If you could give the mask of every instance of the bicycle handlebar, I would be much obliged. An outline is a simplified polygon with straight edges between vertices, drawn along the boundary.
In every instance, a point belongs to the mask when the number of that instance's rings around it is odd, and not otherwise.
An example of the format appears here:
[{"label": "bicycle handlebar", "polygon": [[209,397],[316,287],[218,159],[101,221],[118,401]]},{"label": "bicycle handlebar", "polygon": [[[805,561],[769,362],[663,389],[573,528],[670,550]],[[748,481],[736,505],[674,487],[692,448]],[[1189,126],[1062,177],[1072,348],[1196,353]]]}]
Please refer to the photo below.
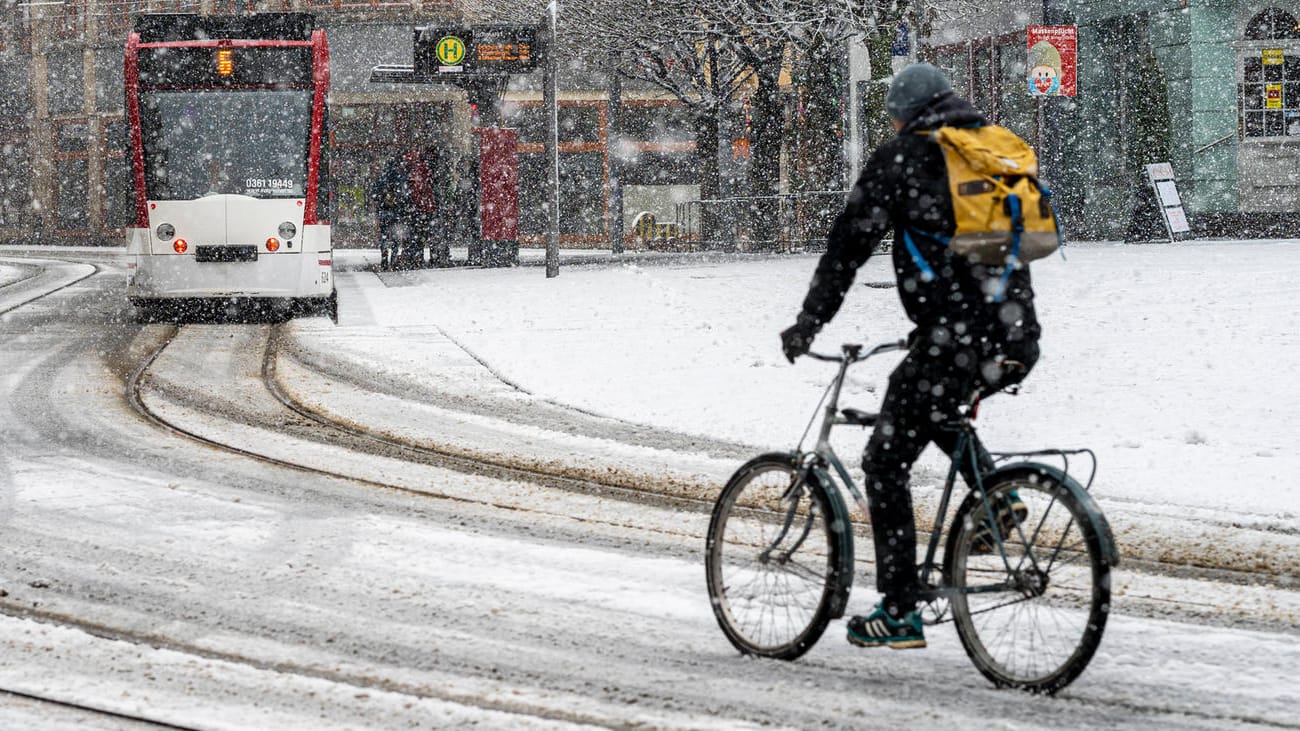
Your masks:
[{"label": "bicycle handlebar", "polygon": [[905,339],[886,341],[875,346],[863,353],[864,346],[860,344],[845,344],[841,346],[841,353],[837,355],[809,352],[805,355],[813,359],[828,362],[843,362],[847,359],[851,362],[859,362],[879,354],[896,350],[905,350],[908,346]]}]

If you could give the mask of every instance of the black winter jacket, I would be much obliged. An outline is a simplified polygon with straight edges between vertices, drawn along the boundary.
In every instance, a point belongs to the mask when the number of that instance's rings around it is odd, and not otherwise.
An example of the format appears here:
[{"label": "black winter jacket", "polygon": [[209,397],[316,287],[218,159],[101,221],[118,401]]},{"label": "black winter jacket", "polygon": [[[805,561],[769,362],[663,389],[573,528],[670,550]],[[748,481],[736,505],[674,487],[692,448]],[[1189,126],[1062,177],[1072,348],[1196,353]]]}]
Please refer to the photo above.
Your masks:
[{"label": "black winter jacket", "polygon": [[912,235],[917,247],[937,277],[927,283],[903,242],[904,229],[952,236],[955,230],[946,166],[940,146],[921,131],[947,126],[970,126],[986,124],[985,118],[966,101],[949,92],[930,104],[892,140],[881,145],[870,158],[828,236],[828,248],[819,261],[799,320],[818,329],[837,313],[859,267],[866,262],[876,244],[892,229],[894,233],[893,262],[899,295],[909,319],[918,325],[912,336],[943,341],[951,337],[968,344],[985,343],[1013,358],[1021,357],[1020,348],[1003,346],[1018,342],[1034,350],[1039,335],[1028,266],[1013,272],[1001,302],[994,301],[1003,267],[973,264],[930,237]]}]

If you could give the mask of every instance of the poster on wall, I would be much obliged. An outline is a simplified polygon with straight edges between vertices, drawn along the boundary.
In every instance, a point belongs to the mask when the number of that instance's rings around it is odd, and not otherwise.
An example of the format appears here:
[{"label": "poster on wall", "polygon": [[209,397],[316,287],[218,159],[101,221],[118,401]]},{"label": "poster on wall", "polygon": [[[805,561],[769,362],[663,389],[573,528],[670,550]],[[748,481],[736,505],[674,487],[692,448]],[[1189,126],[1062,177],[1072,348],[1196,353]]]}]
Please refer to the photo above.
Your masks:
[{"label": "poster on wall", "polygon": [[1283,85],[1280,83],[1270,83],[1265,85],[1265,109],[1283,109]]},{"label": "poster on wall", "polygon": [[1077,95],[1077,26],[1069,25],[1050,26],[1044,25],[1032,25],[1026,27],[1028,51],[1028,89],[1031,96],[1062,96],[1073,97]]}]

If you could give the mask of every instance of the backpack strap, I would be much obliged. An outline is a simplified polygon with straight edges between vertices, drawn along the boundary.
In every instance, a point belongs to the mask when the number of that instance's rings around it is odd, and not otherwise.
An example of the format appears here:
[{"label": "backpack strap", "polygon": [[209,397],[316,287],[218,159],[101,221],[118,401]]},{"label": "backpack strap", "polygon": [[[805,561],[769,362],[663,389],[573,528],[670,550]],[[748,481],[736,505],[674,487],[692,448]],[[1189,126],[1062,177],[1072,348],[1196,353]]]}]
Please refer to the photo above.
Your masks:
[{"label": "backpack strap", "polygon": [[[923,282],[931,282],[937,278],[937,274],[924,258],[912,237],[912,229],[905,227],[903,231],[904,243],[913,261],[921,272]],[[947,246],[950,239],[941,235],[917,230],[918,235],[924,236]]]},{"label": "backpack strap", "polygon": [[1005,200],[1012,223],[1012,243],[1008,258],[1004,265],[1004,270],[999,280],[998,290],[993,299],[994,303],[1003,301],[1011,273],[1019,259],[1019,253],[1024,226],[1024,219],[1021,201],[1018,195],[1013,193],[1007,195]]}]

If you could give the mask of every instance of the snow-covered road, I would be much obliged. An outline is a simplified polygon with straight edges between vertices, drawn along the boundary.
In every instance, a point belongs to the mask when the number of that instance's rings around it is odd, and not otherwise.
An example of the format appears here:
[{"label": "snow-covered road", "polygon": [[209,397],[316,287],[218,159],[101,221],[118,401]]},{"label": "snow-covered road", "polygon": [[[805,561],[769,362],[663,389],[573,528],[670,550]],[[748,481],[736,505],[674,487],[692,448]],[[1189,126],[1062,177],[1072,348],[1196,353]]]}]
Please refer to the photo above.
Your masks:
[{"label": "snow-covered road", "polygon": [[[267,393],[259,369],[267,325],[186,325],[159,359],[144,396],[151,409],[207,438],[342,473],[338,478],[257,462],[195,443],[147,424],[126,403],[123,381],[167,326],[134,324],[120,299],[121,268],[103,258],[103,273],[0,317],[0,444],[0,689],[193,728],[333,728],[631,726],[673,728],[814,727],[1117,727],[1150,728],[1300,727],[1293,677],[1300,664],[1295,593],[1258,583],[1245,585],[1126,570],[1118,575],[1116,608],[1097,659],[1077,683],[1054,700],[992,690],[973,669],[949,626],[937,628],[923,653],[865,652],[844,644],[837,624],[803,661],[787,664],[739,659],[717,630],[704,593],[701,551],[707,515],[701,507],[563,490],[377,453],[303,425]],[[727,429],[676,429],[658,414],[682,408],[648,398],[613,421],[567,408],[517,362],[469,345],[491,371],[459,349],[465,321],[442,299],[467,272],[420,273],[389,289],[367,272],[344,273],[343,328],[303,319],[289,327],[294,347],[280,361],[276,376],[296,400],[393,436],[483,455],[506,461],[532,453],[535,467],[567,466],[579,478],[617,465],[628,482],[658,477],[676,496],[693,497],[760,437]],[[130,727],[127,720],[0,694],[0,727]],[[365,323],[395,288],[433,308],[435,325]],[[874,600],[869,578],[860,578],[850,609],[861,610]],[[538,270],[488,273],[529,289]],[[360,371],[321,360],[329,353],[352,353]],[[412,379],[402,366],[448,365]],[[595,392],[616,388],[589,377]]]}]

